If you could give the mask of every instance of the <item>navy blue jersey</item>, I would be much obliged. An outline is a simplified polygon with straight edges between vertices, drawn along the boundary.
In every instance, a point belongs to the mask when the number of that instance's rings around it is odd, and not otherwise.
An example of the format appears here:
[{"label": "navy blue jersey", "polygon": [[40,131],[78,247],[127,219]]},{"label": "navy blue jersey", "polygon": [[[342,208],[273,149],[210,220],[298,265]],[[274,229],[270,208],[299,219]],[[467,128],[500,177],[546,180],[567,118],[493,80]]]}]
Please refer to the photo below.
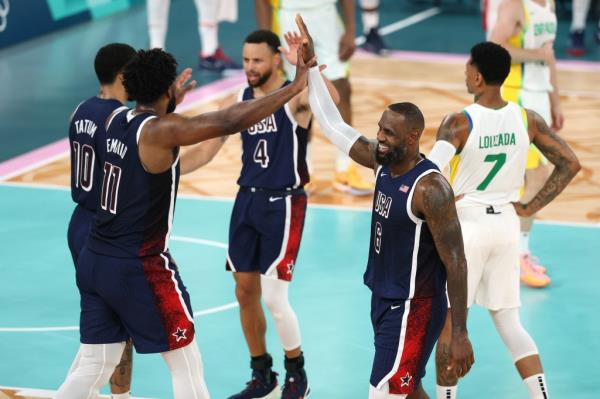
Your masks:
[{"label": "navy blue jersey", "polygon": [[414,188],[421,177],[431,173],[438,173],[439,169],[429,160],[423,159],[414,168],[402,175],[392,178],[389,167],[379,167],[377,175],[372,217],[371,237],[368,263],[364,278],[365,284],[379,297],[394,299],[407,299],[431,297],[445,292],[446,274],[445,269],[437,251],[431,234],[425,221],[413,214],[411,206]]},{"label": "navy blue jersey", "polygon": [[95,96],[79,104],[72,116],[69,128],[69,138],[71,150],[71,193],[73,201],[91,211],[95,211],[98,203],[99,191],[101,185],[102,167],[104,160],[104,143],[106,134],[105,125],[111,113],[123,105],[120,101],[112,99],[102,99]]},{"label": "navy blue jersey", "polygon": [[[238,184],[244,187],[257,187],[276,190],[280,189],[301,187],[309,181],[309,177],[306,159],[306,151],[308,136],[308,130],[299,126],[295,120],[288,104],[286,104],[274,113],[248,129],[241,132],[243,147],[242,160],[243,164]],[[248,87],[241,92],[240,101],[254,99],[253,89]],[[287,80],[284,85],[290,84]]]},{"label": "navy blue jersey", "polygon": [[167,250],[179,179],[179,156],[170,169],[160,174],[153,174],[146,172],[141,162],[138,151],[138,139],[144,124],[155,116],[149,113],[134,114],[132,110],[124,110],[114,117],[107,130],[103,181],[95,223],[92,228],[87,247],[94,252],[114,257],[141,257],[160,254]]}]

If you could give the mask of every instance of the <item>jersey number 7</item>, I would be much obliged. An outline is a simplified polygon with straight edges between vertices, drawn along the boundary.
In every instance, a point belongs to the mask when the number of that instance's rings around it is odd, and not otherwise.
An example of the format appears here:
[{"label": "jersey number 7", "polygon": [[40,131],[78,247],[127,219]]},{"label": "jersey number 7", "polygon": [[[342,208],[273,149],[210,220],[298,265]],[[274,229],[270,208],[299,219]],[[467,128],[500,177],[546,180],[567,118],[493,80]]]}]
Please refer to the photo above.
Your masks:
[{"label": "jersey number 7", "polygon": [[484,162],[493,162],[495,163],[486,178],[481,182],[477,188],[477,190],[481,191],[485,190],[499,171],[505,163],[507,155],[506,153],[501,153],[497,154],[489,154],[485,157]]}]

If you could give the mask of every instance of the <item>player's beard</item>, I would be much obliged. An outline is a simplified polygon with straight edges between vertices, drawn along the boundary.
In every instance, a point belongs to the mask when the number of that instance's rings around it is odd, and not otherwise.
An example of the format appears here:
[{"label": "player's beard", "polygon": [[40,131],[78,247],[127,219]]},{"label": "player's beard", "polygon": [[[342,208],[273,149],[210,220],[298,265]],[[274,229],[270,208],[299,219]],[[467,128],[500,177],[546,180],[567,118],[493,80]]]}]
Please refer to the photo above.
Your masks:
[{"label": "player's beard", "polygon": [[406,146],[400,146],[389,150],[386,155],[380,155],[379,150],[379,143],[375,150],[375,158],[378,164],[385,166],[391,165],[401,161],[405,158],[407,150]]},{"label": "player's beard", "polygon": [[272,70],[268,70],[265,74],[261,75],[259,73],[259,78],[257,82],[253,84],[254,83],[251,83],[249,79],[247,79],[249,87],[255,88],[259,87],[265,84],[271,76],[272,74]]}]

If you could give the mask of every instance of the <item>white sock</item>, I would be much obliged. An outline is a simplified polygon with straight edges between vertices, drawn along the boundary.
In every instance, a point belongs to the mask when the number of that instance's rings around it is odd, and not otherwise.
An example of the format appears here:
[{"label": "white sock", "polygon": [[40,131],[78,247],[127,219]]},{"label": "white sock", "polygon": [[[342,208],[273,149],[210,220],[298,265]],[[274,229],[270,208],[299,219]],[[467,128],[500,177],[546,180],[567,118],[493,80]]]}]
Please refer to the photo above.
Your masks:
[{"label": "white sock", "polygon": [[377,28],[379,25],[379,0],[360,0],[361,14],[364,32],[367,33],[373,28]]},{"label": "white sock", "polygon": [[167,32],[170,0],[148,0],[147,5],[147,13],[149,34],[150,44],[150,48],[160,48],[164,49]]},{"label": "white sock", "polygon": [[131,399],[130,392],[125,392],[127,393],[117,394],[111,394],[111,399]]},{"label": "white sock", "polygon": [[586,20],[590,6],[591,0],[573,0],[572,9],[572,21],[570,31],[580,30],[584,30],[586,24]]},{"label": "white sock", "polygon": [[520,251],[521,255],[525,255],[530,254],[529,245],[529,232],[521,232],[520,239]]},{"label": "white sock", "polygon": [[218,0],[195,0],[196,5],[199,16],[198,17],[198,26],[202,50],[200,54],[204,57],[214,55],[218,47],[218,24],[219,2]]},{"label": "white sock", "polygon": [[453,386],[441,386],[436,384],[436,399],[456,399],[457,387],[457,385]]},{"label": "white sock", "polygon": [[546,383],[545,376],[542,372],[542,374],[537,374],[524,379],[524,382],[529,392],[530,399],[549,399],[548,389]]}]

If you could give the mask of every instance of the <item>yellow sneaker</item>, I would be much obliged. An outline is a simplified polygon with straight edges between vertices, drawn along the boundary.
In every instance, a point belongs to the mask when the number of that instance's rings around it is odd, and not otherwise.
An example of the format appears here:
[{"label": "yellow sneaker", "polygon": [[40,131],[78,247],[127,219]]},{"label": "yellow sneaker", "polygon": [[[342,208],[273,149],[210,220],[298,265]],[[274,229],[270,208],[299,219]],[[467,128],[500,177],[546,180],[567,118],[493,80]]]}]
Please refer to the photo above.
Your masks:
[{"label": "yellow sneaker", "polygon": [[345,172],[337,172],[334,177],[333,184],[334,188],[340,191],[359,196],[372,194],[374,190],[374,184],[364,179],[354,164],[351,164]]},{"label": "yellow sneaker", "polygon": [[[550,284],[551,280],[547,275],[540,271],[540,266],[536,263],[534,258],[531,255],[527,254],[520,257],[520,279],[522,283],[530,287],[538,288],[542,288],[547,286]],[[545,267],[543,270],[545,271]]]}]

